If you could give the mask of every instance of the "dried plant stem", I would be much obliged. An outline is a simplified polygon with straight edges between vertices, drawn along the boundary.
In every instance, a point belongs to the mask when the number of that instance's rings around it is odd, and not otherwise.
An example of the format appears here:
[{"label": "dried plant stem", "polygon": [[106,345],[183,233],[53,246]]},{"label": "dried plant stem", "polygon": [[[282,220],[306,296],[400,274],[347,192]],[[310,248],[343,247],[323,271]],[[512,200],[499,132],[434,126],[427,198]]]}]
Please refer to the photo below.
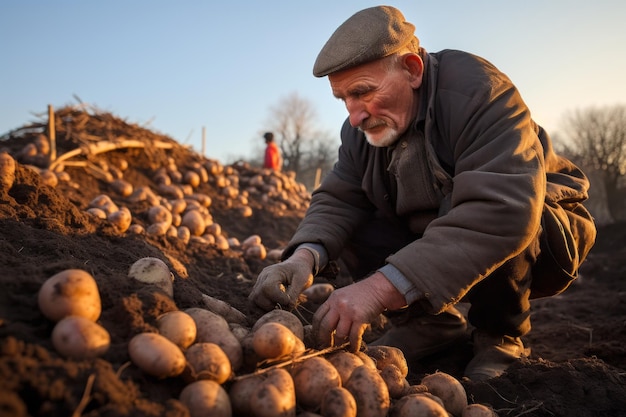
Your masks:
[{"label": "dried plant stem", "polygon": [[71,417],[80,417],[83,411],[89,402],[91,398],[91,393],[95,379],[95,374],[90,374],[87,380],[84,393],[78,405],[74,411]]},{"label": "dried plant stem", "polygon": [[316,350],[310,353],[287,360],[281,362],[274,365],[269,366],[265,368],[257,368],[254,372],[247,374],[241,375],[234,378],[234,382],[235,381],[262,374],[274,369],[283,368],[298,362],[303,361],[310,358],[323,355],[347,348],[349,345],[349,343],[345,343],[338,346],[329,347],[321,350]]}]

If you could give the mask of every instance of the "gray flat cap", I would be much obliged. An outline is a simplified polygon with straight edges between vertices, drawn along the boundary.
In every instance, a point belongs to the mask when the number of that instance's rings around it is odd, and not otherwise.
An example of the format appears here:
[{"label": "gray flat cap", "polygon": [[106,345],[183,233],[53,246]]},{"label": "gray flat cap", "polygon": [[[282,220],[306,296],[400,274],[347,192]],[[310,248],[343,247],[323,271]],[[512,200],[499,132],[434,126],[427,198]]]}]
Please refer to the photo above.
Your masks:
[{"label": "gray flat cap", "polygon": [[376,6],[359,11],[339,26],[326,43],[318,55],[313,70],[314,77],[322,77],[334,72],[346,69],[379,59],[393,54],[412,42],[416,42],[416,51],[419,44],[418,38],[414,36],[415,26],[406,21],[402,13],[396,8],[389,6]]}]

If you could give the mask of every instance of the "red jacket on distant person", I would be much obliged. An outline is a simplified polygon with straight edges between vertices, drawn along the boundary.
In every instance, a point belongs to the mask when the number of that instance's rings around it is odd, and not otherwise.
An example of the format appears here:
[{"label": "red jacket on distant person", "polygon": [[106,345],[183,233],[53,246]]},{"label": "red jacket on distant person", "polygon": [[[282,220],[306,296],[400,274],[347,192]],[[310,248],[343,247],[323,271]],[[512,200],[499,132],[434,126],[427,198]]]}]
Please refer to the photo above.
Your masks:
[{"label": "red jacket on distant person", "polygon": [[264,164],[264,168],[271,169],[277,171],[281,171],[282,160],[280,150],[276,144],[272,141],[268,141],[267,146],[265,150]]}]

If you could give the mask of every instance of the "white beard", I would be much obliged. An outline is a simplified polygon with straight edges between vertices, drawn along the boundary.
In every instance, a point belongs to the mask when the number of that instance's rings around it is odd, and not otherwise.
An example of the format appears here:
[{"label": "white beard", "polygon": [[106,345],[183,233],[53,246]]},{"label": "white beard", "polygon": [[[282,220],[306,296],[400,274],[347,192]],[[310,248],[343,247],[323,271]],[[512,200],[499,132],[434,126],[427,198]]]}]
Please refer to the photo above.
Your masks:
[{"label": "white beard", "polygon": [[364,131],[365,136],[369,144],[376,147],[387,147],[395,143],[400,136],[396,129],[391,128],[387,128],[381,137],[375,140],[366,132]]}]

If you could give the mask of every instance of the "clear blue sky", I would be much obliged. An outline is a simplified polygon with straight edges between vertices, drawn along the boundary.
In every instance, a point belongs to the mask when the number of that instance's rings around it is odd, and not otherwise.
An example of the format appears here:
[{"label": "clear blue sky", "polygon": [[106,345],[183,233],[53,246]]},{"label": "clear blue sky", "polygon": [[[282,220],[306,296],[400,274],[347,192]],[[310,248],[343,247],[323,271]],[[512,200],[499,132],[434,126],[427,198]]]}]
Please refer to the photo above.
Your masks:
[{"label": "clear blue sky", "polygon": [[338,136],[339,128],[346,115],[344,107],[331,96],[328,80],[312,77],[312,65],[320,49],[337,26],[359,9],[379,4],[396,5],[417,28],[416,33],[429,52],[449,48],[466,50],[484,56],[513,78],[537,121],[553,133],[560,129],[565,112],[583,108],[626,103],[626,2],[611,0],[527,0],[522,2],[449,0],[433,1],[399,0],[386,3],[339,0],[298,1],[288,0],[240,1],[85,0],[2,0],[0,7],[0,135],[37,119],[33,113],[45,113],[49,103],[57,108],[76,103],[74,95],[90,105],[174,138],[199,150],[203,126],[207,133],[207,155],[227,163],[237,156],[249,156],[258,146],[272,107],[292,92],[313,103],[319,127]]}]

